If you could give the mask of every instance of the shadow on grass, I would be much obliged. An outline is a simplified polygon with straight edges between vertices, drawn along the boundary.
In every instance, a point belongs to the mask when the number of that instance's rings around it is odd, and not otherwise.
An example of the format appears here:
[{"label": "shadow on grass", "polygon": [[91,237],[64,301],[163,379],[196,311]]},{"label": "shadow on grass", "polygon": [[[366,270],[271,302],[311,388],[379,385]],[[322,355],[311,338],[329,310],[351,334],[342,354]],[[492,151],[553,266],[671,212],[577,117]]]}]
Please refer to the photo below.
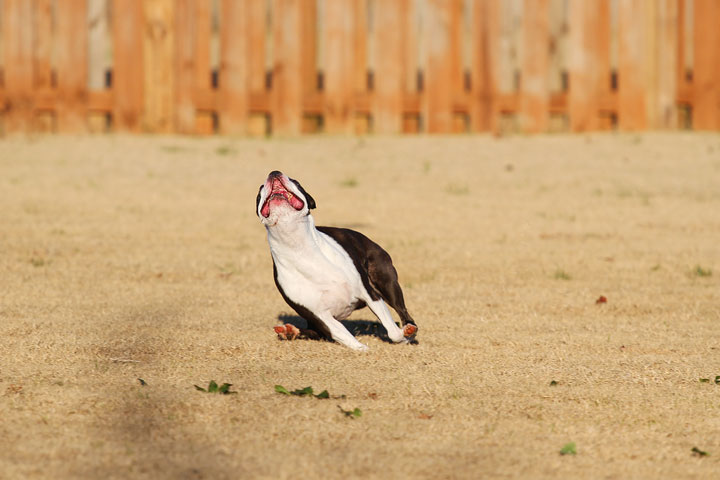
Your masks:
[{"label": "shadow on grass", "polygon": [[[104,453],[83,464],[70,466],[74,475],[83,478],[116,477],[120,471],[125,476],[134,478],[153,477],[159,475],[163,478],[225,478],[232,465],[217,444],[211,441],[214,433],[193,427],[192,415],[186,415],[186,400],[195,393],[190,382],[183,386],[185,394],[173,389],[170,381],[147,376],[162,372],[162,367],[170,365],[176,368],[168,354],[179,347],[173,331],[183,319],[182,301],[178,299],[172,304],[163,302],[142,304],[108,312],[104,320],[109,326],[93,348],[96,357],[94,369],[98,384],[115,382],[114,389],[103,389],[103,408],[92,412],[92,426],[88,433],[96,444],[104,447]],[[152,378],[148,383],[138,382],[141,377]],[[120,383],[117,377],[127,377]]]},{"label": "shadow on grass", "polygon": [[[354,336],[374,336],[387,343],[393,343],[389,338],[386,331],[382,325],[376,321],[360,320],[344,320],[340,323]],[[307,321],[299,316],[295,315],[279,314],[278,321],[284,324],[290,324],[298,328],[303,329],[307,328]]]}]

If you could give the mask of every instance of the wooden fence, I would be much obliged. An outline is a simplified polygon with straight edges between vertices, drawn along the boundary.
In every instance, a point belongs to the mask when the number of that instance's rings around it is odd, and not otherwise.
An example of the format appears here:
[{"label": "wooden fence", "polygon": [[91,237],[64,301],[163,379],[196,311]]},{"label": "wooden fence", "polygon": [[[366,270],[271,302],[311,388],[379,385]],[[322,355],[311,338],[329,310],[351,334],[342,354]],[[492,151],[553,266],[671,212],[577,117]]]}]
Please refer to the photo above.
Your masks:
[{"label": "wooden fence", "polygon": [[308,132],[349,133],[553,131],[634,130],[688,128],[720,131],[720,0],[0,0],[0,132],[36,131],[81,132],[107,131],[293,135]]}]

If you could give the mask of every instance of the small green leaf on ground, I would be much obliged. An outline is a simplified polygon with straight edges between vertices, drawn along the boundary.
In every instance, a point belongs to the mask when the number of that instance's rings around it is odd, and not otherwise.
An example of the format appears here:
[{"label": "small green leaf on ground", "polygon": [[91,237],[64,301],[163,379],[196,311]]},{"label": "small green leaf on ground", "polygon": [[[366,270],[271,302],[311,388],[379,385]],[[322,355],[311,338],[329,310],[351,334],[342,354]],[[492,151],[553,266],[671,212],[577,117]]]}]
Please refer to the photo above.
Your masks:
[{"label": "small green leaf on ground", "polygon": [[338,407],[343,414],[347,417],[354,419],[359,417],[362,416],[362,411],[358,408],[353,409],[355,410],[347,410],[343,409],[339,404]]},{"label": "small green leaf on ground", "polygon": [[281,385],[275,385],[275,392],[286,395],[303,396],[313,396],[319,399],[326,399],[331,398],[327,390],[324,390],[320,393],[316,395],[314,392],[313,388],[309,386],[302,389],[297,389],[291,392]]},{"label": "small green leaf on ground", "polygon": [[234,391],[230,391],[230,387],[233,385],[228,383],[224,383],[218,388],[218,393],[223,394],[235,394],[238,392]]},{"label": "small green leaf on ground", "polygon": [[445,187],[445,191],[450,194],[454,195],[463,196],[469,194],[469,187],[464,184],[450,184]]},{"label": "small green leaf on ground", "polygon": [[692,454],[696,456],[701,457],[709,456],[709,453],[705,451],[701,450],[697,447],[693,447],[691,450]]},{"label": "small green leaf on ground", "polygon": [[701,383],[709,383],[710,381],[710,379],[708,378],[700,378],[699,381]]},{"label": "small green leaf on ground", "polygon": [[217,148],[216,147],[215,153],[218,155],[228,155],[233,154],[236,152],[235,151],[232,147],[228,146],[221,146]]},{"label": "small green leaf on ground", "polygon": [[714,383],[720,385],[720,375],[717,375],[714,380]]},{"label": "small green leaf on ground", "polygon": [[343,187],[349,188],[353,188],[357,186],[358,184],[358,180],[354,177],[348,177],[339,184]]},{"label": "small green leaf on ground", "polygon": [[556,386],[560,383],[559,382],[555,380],[551,380],[550,384],[548,385],[552,386]]},{"label": "small green leaf on ground", "polygon": [[208,393],[216,393],[225,395],[230,394],[236,394],[236,391],[229,391],[232,384],[226,383],[221,384],[223,385],[219,385],[213,380],[211,380],[208,385],[207,389],[201,387],[197,385],[193,385],[196,389],[196,390]]},{"label": "small green leaf on ground", "polygon": [[577,453],[576,446],[575,442],[569,442],[562,447],[559,453],[562,455],[576,455]]},{"label": "small green leaf on ground", "polygon": [[138,378],[138,382],[139,381],[141,386],[146,386],[147,384],[147,382],[141,378]]},{"label": "small green leaf on ground", "polygon": [[31,258],[30,263],[35,267],[41,267],[46,265],[50,263],[43,258],[39,257],[35,257]]},{"label": "small green leaf on ground", "polygon": [[712,270],[708,268],[709,269],[705,269],[698,265],[697,265],[695,270],[695,274],[699,277],[708,277],[712,276]]},{"label": "small green leaf on ground", "polygon": [[554,278],[560,280],[570,280],[572,277],[568,273],[561,269],[557,269],[554,274]]}]

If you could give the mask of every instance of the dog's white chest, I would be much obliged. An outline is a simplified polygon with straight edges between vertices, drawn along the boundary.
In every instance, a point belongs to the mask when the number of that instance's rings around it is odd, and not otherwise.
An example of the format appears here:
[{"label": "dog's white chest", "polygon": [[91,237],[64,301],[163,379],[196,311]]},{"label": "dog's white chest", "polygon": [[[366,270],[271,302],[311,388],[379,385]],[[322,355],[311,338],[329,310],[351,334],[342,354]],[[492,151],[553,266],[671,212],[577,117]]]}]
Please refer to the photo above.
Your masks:
[{"label": "dog's white chest", "polygon": [[347,318],[353,310],[363,292],[362,281],[350,257],[334,240],[319,232],[315,231],[310,241],[299,241],[295,244],[277,243],[270,240],[270,246],[277,271],[277,280],[285,293],[292,301],[313,310],[318,309],[328,311],[337,319]]}]

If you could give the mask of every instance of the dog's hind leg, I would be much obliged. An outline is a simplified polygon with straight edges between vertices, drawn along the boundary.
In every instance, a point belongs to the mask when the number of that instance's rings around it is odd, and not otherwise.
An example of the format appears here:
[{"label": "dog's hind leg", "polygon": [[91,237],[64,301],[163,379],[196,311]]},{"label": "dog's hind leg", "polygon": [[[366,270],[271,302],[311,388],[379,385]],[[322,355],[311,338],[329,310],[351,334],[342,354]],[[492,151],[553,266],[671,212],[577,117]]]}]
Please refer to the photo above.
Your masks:
[{"label": "dog's hind leg", "polygon": [[[403,336],[406,338],[412,338],[416,334],[418,329],[416,323],[410,315],[405,305],[403,293],[399,284],[397,272],[393,265],[389,256],[386,252],[382,251],[375,256],[368,259],[367,269],[370,282],[373,288],[380,294],[381,298],[397,312],[403,326]],[[373,308],[373,312],[380,318],[380,316]],[[377,256],[383,260],[384,261],[377,261]]]},{"label": "dog's hind leg", "polygon": [[300,328],[288,323],[287,324],[275,326],[274,329],[278,336],[282,340],[294,340],[299,338],[303,339],[318,340],[324,339],[322,335],[312,328]]},{"label": "dog's hind leg", "polygon": [[[372,300],[366,301],[367,305],[380,321],[385,328],[391,341],[398,343],[405,341],[407,342],[412,335],[417,331],[417,327],[410,324],[406,325],[403,329],[399,328],[393,319],[389,310],[383,300],[379,299],[374,301]],[[413,332],[407,332],[408,327],[414,327]]]}]

